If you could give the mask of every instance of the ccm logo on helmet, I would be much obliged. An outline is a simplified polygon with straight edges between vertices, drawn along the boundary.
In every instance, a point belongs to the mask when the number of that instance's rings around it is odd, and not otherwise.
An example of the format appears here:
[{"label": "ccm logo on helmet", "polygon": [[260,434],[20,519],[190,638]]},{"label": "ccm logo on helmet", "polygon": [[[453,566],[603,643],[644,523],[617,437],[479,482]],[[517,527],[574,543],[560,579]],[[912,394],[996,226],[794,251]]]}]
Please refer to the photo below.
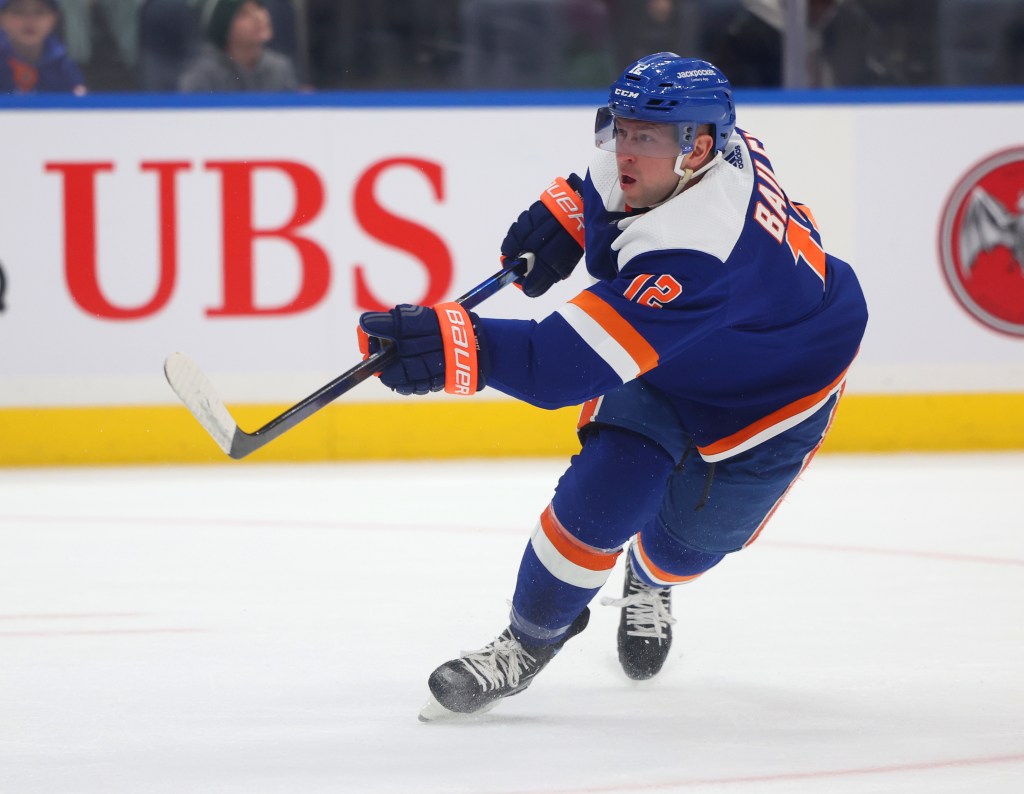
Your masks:
[{"label": "ccm logo on helmet", "polygon": [[638,92],[630,91],[623,89],[617,88],[613,91],[615,95],[622,96],[628,98],[637,98],[641,95]]}]

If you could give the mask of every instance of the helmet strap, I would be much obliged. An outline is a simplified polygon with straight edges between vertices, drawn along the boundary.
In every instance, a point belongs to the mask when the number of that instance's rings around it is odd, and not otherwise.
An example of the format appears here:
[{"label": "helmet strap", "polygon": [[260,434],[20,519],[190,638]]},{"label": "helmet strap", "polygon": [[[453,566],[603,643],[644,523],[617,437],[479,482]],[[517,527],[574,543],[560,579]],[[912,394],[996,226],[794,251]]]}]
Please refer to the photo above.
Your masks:
[{"label": "helmet strap", "polygon": [[721,151],[717,151],[714,158],[700,168],[695,171],[688,168],[682,168],[683,159],[690,153],[680,154],[676,159],[673,170],[680,178],[677,185],[670,195],[661,203],[670,200],[678,195],[684,190],[694,177],[700,176],[722,161],[723,155]]}]

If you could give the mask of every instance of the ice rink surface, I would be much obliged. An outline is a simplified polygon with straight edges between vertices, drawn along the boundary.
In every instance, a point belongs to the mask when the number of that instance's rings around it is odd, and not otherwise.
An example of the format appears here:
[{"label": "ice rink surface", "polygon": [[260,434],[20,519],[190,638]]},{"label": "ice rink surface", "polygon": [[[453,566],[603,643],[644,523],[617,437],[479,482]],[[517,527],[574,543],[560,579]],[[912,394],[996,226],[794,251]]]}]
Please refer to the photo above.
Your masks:
[{"label": "ice rink surface", "polygon": [[[676,641],[665,671],[653,682],[631,683],[619,670],[614,650],[618,610],[595,605],[590,628],[565,648],[527,691],[468,724],[421,724],[416,720],[431,669],[462,650],[478,649],[503,629],[521,550],[565,463],[558,460],[371,465],[224,465],[175,468],[10,470],[0,472],[0,792],[7,794],[426,792],[585,794],[668,792],[1020,794],[1024,782],[1024,454],[943,456],[819,456],[757,543],[675,594]],[[621,563],[604,591],[613,596],[621,589]]]}]

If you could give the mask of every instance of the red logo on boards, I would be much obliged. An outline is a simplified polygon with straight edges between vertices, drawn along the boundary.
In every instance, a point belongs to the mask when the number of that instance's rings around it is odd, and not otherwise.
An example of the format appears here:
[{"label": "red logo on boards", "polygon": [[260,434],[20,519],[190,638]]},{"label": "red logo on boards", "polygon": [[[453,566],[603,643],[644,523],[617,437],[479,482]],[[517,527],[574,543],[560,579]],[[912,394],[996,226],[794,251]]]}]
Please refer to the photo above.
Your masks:
[{"label": "red logo on boards", "polygon": [[947,282],[958,301],[973,317],[987,326],[1003,333],[1024,337],[1024,148],[1013,148],[990,156],[970,169],[955,187],[945,206],[940,226],[939,253]]},{"label": "red logo on boards", "polygon": [[[305,228],[322,213],[326,194],[323,176],[310,166],[292,160],[205,161],[204,170],[221,172],[222,304],[205,309],[209,317],[241,317],[296,314],[313,308],[327,297],[334,269],[326,249]],[[97,319],[121,321],[148,318],[163,310],[174,295],[178,278],[179,223],[178,219],[179,185],[197,170],[192,161],[145,161],[137,164],[138,172],[156,174],[156,207],[159,220],[156,288],[148,298],[133,305],[118,304],[109,299],[101,283],[99,253],[100,181],[117,175],[114,161],[92,162],[47,162],[45,172],[59,174],[63,183],[65,274],[70,296],[81,309]],[[432,230],[385,208],[376,196],[376,184],[394,169],[410,170],[427,181],[437,202],[444,202],[444,170],[440,163],[414,158],[397,157],[380,160],[363,171],[355,184],[351,204],[355,220],[366,235],[419,260],[427,274],[426,290],[414,303],[432,306],[444,297],[453,278],[453,261],[446,242]],[[256,297],[256,245],[265,241],[286,245],[296,254],[299,275],[297,292],[269,305]],[[282,175],[292,186],[293,213],[288,221],[278,227],[257,226],[254,209],[258,188],[257,175],[270,171]],[[356,308],[366,311],[387,311],[389,304],[371,290],[367,266],[354,263],[353,297]]]}]

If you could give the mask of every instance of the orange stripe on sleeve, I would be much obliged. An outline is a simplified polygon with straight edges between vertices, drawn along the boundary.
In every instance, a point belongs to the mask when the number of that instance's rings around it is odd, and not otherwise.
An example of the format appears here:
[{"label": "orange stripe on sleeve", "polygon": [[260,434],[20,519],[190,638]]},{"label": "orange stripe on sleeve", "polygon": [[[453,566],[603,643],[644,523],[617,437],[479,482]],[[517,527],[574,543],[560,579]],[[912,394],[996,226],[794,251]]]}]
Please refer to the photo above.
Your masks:
[{"label": "orange stripe on sleeve", "polygon": [[569,301],[587,314],[611,337],[625,350],[636,363],[640,375],[656,367],[659,360],[657,352],[643,336],[608,304],[591,292],[585,290]]}]

